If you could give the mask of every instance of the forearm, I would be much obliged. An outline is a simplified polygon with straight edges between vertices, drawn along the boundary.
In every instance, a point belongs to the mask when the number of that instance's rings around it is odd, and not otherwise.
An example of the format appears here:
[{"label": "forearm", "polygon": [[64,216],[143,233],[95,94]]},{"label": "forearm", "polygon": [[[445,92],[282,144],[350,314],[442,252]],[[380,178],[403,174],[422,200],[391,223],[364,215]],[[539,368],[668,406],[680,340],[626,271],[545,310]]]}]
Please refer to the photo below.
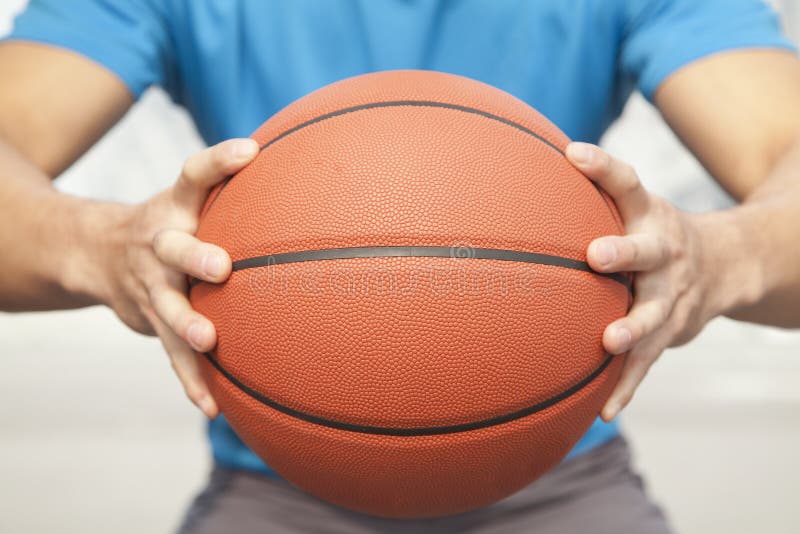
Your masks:
[{"label": "forearm", "polygon": [[[765,180],[737,207],[728,211],[700,216],[715,219],[707,236],[709,247],[717,252],[722,262],[716,266],[719,285],[721,312],[735,319],[790,328],[800,327],[800,138],[796,143],[784,153]],[[728,236],[719,240],[715,235]]]},{"label": "forearm", "polygon": [[60,193],[51,186],[49,177],[27,161],[6,144],[0,142],[0,250],[4,251],[0,258],[0,310],[40,310],[78,307],[100,303],[105,290],[106,278],[103,274],[105,263],[102,253],[118,233],[114,227],[120,221],[127,207],[116,204],[97,202]]}]

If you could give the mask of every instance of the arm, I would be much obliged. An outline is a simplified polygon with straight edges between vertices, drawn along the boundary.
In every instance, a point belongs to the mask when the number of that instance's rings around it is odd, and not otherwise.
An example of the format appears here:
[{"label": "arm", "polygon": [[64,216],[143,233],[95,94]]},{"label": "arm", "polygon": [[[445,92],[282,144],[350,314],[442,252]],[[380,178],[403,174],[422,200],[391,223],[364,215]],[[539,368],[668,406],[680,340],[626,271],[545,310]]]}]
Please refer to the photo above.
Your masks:
[{"label": "arm", "polygon": [[720,315],[785,327],[800,327],[800,103],[800,60],[788,52],[744,50],[715,55],[691,64],[664,80],[654,98],[665,119],[717,180],[742,203],[733,209],[696,215],[684,213],[643,189],[633,169],[591,145],[573,143],[568,149],[568,157],[585,174],[607,190],[616,201],[626,224],[626,236],[595,239],[587,252],[588,262],[599,272],[635,271],[636,299],[628,315],[610,324],[604,334],[604,345],[611,354],[628,354],[619,384],[602,411],[603,418],[610,421],[628,402],[649,368],[666,348],[688,342],[713,318]]},{"label": "arm", "polygon": [[91,251],[78,246],[79,242],[87,242],[92,229],[104,224],[103,218],[109,217],[109,206],[56,193],[50,182],[84,152],[125,113],[132,103],[132,98],[122,83],[109,72],[76,55],[59,49],[25,43],[8,42],[0,46],[0,69],[5,73],[0,82],[0,208],[0,247],[5,251],[2,261],[4,276],[0,278],[0,308],[8,310],[69,308],[98,302],[100,289],[95,285],[87,288],[86,279],[98,280],[96,258],[84,256]]},{"label": "arm", "polygon": [[193,235],[202,203],[210,187],[250,162],[259,147],[250,139],[226,141],[189,158],[174,185],[143,204],[130,206],[82,199],[56,192],[49,181],[72,163],[129,108],[133,100],[124,84],[108,71],[89,60],[57,48],[40,45],[11,42],[0,44],[0,153],[0,272],[0,310],[40,310],[102,304],[110,306],[126,324],[138,331],[159,336],[190,399],[212,418],[218,411],[198,371],[195,351],[208,351],[217,343],[214,328],[209,320],[192,310],[186,297],[186,274],[212,282],[224,281],[230,272],[230,259],[223,249],[198,241]]},{"label": "arm", "polygon": [[[737,319],[792,328],[800,327],[800,59],[791,53],[761,50],[721,54],[688,66],[667,79],[656,94],[656,102],[667,122],[718,182],[743,204],[728,212],[708,215],[734,227],[740,244],[730,251],[729,261],[748,263],[753,274],[750,280],[728,280],[726,291],[734,296],[741,290],[747,295],[738,302],[731,302],[721,312]],[[744,282],[749,282],[749,287],[735,289]]]}]

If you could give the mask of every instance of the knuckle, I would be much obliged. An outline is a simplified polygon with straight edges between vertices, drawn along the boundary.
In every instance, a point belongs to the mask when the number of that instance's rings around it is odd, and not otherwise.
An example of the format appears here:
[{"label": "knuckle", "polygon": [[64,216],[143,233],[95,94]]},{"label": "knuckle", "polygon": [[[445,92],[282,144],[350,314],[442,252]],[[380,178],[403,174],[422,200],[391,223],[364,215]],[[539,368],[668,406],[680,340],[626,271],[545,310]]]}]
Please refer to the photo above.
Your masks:
[{"label": "knuckle", "polygon": [[670,258],[676,258],[682,245],[676,240],[669,239],[662,235],[658,235],[656,243],[656,249],[660,263]]},{"label": "knuckle", "polygon": [[632,264],[636,264],[641,258],[641,248],[637,242],[631,239],[622,238],[621,242],[623,245],[623,249],[625,252],[625,257],[627,257]]},{"label": "knuckle", "polygon": [[[634,345],[641,340],[648,334],[648,330],[647,326],[644,322],[640,320],[634,319],[629,322],[627,326],[631,333],[632,343]],[[636,359],[636,354],[633,354],[633,358]]]},{"label": "knuckle", "polygon": [[667,252],[671,258],[678,260],[686,257],[686,247],[684,243],[680,240],[671,240],[667,245]]},{"label": "knuckle", "polygon": [[170,292],[165,288],[160,286],[149,293],[150,305],[154,311],[154,315],[158,318],[169,328],[174,330],[176,321],[176,317],[174,307],[170,297]]},{"label": "knuckle", "polygon": [[165,303],[165,292],[163,286],[159,284],[153,284],[147,292],[147,295],[150,306],[154,314],[158,316],[162,315],[163,310]]},{"label": "knuckle", "polygon": [[186,246],[181,249],[177,258],[179,266],[184,272],[191,273],[199,272],[201,267],[203,254],[201,250],[194,246]]},{"label": "knuckle", "polygon": [[623,195],[628,194],[638,189],[640,185],[638,175],[633,167],[626,162],[614,159],[607,155],[608,161],[609,171],[613,172],[617,191]]},{"label": "knuckle", "polygon": [[653,326],[653,331],[659,326],[665,323],[668,319],[672,310],[671,305],[665,300],[660,300],[656,307],[656,320]]},{"label": "knuckle", "polygon": [[193,318],[191,314],[185,313],[181,313],[176,317],[174,326],[176,333],[180,336],[182,340],[188,342],[189,334],[190,329],[193,322]]},{"label": "knuckle", "polygon": [[635,339],[640,341],[651,334],[656,330],[663,325],[666,317],[665,306],[660,303],[653,303],[646,308],[648,309],[643,309],[641,313],[633,324],[631,330]]},{"label": "knuckle", "polygon": [[603,150],[598,148],[595,148],[596,153],[595,157],[599,169],[606,173],[608,173],[612,170],[613,166],[613,161],[610,155]]},{"label": "knuckle", "polygon": [[210,165],[215,169],[223,168],[234,158],[234,147],[232,143],[224,143],[211,148],[210,151]]},{"label": "knuckle", "polygon": [[163,257],[168,248],[169,238],[169,230],[160,230],[154,234],[151,242],[152,248],[156,255],[160,257]]},{"label": "knuckle", "polygon": [[632,165],[624,161],[619,161],[620,173],[624,176],[631,178],[637,182],[638,182],[638,177],[637,173]]},{"label": "knuckle", "polygon": [[620,175],[620,190],[623,195],[630,195],[638,191],[641,185],[639,181],[638,176],[632,168],[626,164],[624,164],[623,171]]},{"label": "knuckle", "polygon": [[688,314],[684,313],[678,313],[674,318],[671,325],[670,330],[670,339],[676,339],[682,336],[685,331],[686,331],[688,323]]},{"label": "knuckle", "polygon": [[672,221],[675,213],[675,209],[673,205],[667,200],[663,197],[653,196],[651,199],[651,206],[657,214],[664,219]]},{"label": "knuckle", "polygon": [[185,160],[181,169],[180,176],[187,181],[192,182],[192,177],[196,175],[197,161],[200,154],[196,154],[191,156]]},{"label": "knuckle", "polygon": [[162,296],[158,297],[162,306],[161,314],[168,327],[174,332],[182,337],[192,323],[194,311],[183,301],[183,297],[172,287],[161,292]]}]

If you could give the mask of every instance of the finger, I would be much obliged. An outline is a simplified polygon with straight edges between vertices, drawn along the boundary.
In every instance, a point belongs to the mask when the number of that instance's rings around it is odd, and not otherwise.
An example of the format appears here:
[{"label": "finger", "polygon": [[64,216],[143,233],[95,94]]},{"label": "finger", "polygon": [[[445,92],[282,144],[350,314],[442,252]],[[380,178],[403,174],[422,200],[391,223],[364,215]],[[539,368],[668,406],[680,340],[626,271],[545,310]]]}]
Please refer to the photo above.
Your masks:
[{"label": "finger", "polygon": [[608,423],[615,418],[630,402],[636,390],[654,363],[667,347],[669,338],[665,328],[664,331],[655,334],[643,342],[627,355],[618,382],[601,411],[601,418]]},{"label": "finger", "polygon": [[160,320],[173,332],[187,343],[195,350],[199,352],[206,352],[212,350],[216,344],[216,333],[213,324],[205,317],[193,309],[185,295],[176,289],[168,286],[151,291],[150,299],[152,307]]},{"label": "finger", "polygon": [[565,154],[571,163],[585,175],[596,183],[613,198],[623,218],[627,222],[638,217],[646,210],[649,198],[636,173],[631,166],[611,156],[595,145],[584,143],[573,142],[568,145]]},{"label": "finger", "polygon": [[258,144],[254,140],[246,138],[228,140],[203,150],[191,156],[186,160],[174,188],[176,200],[193,209],[199,209],[206,196],[208,190],[226,177],[237,172],[251,161],[257,154],[259,150]]},{"label": "finger", "polygon": [[626,317],[614,321],[605,329],[603,337],[603,345],[610,354],[622,354],[629,351],[645,338],[660,328],[668,320],[672,307],[672,302],[665,298],[658,299],[635,303]]},{"label": "finger", "polygon": [[655,270],[663,266],[671,256],[668,242],[661,236],[653,234],[630,234],[626,236],[609,236],[596,239],[589,245],[587,252],[588,263],[595,271],[607,273],[614,272],[648,271]]},{"label": "finger", "polygon": [[212,244],[206,243],[187,233],[176,230],[162,230],[155,235],[153,241],[153,249],[156,255],[164,264],[173,269],[212,283],[220,283],[227,279],[230,274],[232,265],[230,257],[225,250]]},{"label": "finger", "polygon": [[164,323],[156,321],[154,326],[170,359],[172,367],[182,385],[189,400],[194,404],[208,417],[212,419],[218,415],[219,410],[204,380],[200,371],[197,354]]}]

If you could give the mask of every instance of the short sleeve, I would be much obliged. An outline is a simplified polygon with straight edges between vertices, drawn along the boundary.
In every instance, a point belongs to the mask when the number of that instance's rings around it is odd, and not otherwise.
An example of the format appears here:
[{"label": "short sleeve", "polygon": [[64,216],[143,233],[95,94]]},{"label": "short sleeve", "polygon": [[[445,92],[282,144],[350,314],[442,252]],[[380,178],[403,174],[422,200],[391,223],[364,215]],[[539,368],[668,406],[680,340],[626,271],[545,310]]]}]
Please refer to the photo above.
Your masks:
[{"label": "short sleeve", "polygon": [[33,41],[60,47],[79,53],[105,67],[122,79],[132,93],[137,99],[149,85],[161,85],[170,90],[175,83],[175,72],[166,14],[163,6],[156,0],[31,0],[27,7],[15,20],[10,34],[3,39]]},{"label": "short sleeve", "polygon": [[624,34],[621,47],[620,66],[625,76],[635,80],[644,96],[651,101],[656,90],[666,77],[683,66],[706,56],[722,51],[745,48],[776,48],[795,50],[794,45],[781,31],[779,18],[772,8],[760,0],[628,0]]}]

